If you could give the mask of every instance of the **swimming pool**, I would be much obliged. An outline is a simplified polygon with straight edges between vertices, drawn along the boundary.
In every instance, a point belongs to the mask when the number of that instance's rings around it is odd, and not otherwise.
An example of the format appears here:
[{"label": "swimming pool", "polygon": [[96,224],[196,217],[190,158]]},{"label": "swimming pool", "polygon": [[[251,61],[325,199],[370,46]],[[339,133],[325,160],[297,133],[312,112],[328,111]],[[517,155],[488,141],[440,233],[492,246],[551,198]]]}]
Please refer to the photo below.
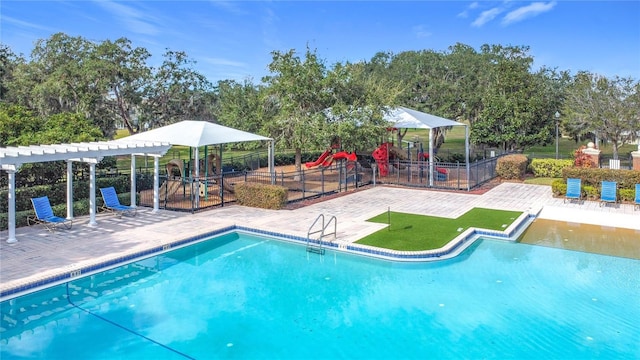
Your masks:
[{"label": "swimming pool", "polygon": [[640,317],[640,261],[495,240],[478,240],[458,258],[429,263],[398,263],[330,251],[323,256],[306,252],[304,246],[244,233],[231,233],[200,243],[1,303],[0,359],[48,358],[53,359],[318,358],[602,358],[639,357]]}]

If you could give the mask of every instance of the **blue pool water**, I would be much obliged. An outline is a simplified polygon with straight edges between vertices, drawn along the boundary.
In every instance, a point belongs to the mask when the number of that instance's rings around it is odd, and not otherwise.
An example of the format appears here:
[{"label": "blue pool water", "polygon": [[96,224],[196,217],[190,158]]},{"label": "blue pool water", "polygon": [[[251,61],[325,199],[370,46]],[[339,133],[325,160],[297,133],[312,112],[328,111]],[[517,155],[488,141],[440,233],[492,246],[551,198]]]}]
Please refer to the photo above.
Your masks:
[{"label": "blue pool water", "polygon": [[230,234],[6,302],[1,303],[0,359],[129,359],[296,358],[312,359],[359,358],[366,359],[423,358],[640,358],[640,261],[494,240],[479,240],[459,258],[432,263],[396,263],[329,251],[325,256],[307,253],[303,246],[245,234]]}]

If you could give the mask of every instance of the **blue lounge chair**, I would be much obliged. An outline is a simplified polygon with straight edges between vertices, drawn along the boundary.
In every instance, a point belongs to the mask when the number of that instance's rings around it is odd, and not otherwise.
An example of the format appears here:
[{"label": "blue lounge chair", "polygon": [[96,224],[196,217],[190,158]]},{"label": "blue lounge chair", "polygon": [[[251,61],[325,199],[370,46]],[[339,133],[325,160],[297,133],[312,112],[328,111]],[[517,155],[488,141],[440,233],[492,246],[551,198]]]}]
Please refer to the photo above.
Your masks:
[{"label": "blue lounge chair", "polygon": [[564,202],[568,201],[576,200],[580,201],[582,196],[581,189],[581,179],[579,178],[568,178],[567,181],[567,189],[565,197]]},{"label": "blue lounge chair", "polygon": [[120,216],[124,215],[129,216],[136,216],[136,208],[134,207],[122,205],[120,203],[114,187],[108,187],[106,188],[99,188],[104,202],[103,209],[107,211],[111,211]]},{"label": "blue lounge chair", "polygon": [[608,203],[617,203],[617,183],[610,181],[602,181],[601,190],[601,196],[600,207]]},{"label": "blue lounge chair", "polygon": [[56,228],[61,226],[67,229],[71,229],[72,225],[72,220],[59,217],[54,215],[50,202],[47,196],[43,196],[45,197],[31,198],[31,201],[36,215],[27,217],[27,221],[28,225],[37,224],[42,224],[50,231],[55,231]]},{"label": "blue lounge chair", "polygon": [[635,195],[634,206],[634,210],[639,209],[640,209],[640,184],[636,184],[635,187]]}]

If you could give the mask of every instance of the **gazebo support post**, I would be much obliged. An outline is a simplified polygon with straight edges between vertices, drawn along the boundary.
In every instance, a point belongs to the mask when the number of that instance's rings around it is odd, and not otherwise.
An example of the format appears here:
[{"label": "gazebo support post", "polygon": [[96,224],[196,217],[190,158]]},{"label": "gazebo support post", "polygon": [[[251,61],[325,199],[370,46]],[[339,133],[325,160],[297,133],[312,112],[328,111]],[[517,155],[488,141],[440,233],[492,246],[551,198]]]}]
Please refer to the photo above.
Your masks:
[{"label": "gazebo support post", "polygon": [[131,184],[130,189],[130,206],[132,207],[136,207],[136,191],[137,193],[136,184],[136,156],[135,154],[131,154],[131,162],[130,166],[131,174],[130,180]]},{"label": "gazebo support post", "polygon": [[433,187],[434,183],[433,182],[433,175],[434,165],[433,161],[434,157],[434,149],[433,132],[433,128],[430,128],[429,131],[429,187]]},{"label": "gazebo support post", "polygon": [[153,189],[153,208],[152,213],[157,213],[159,210],[159,162],[160,156],[156,155],[153,156],[154,160],[154,166]]},{"label": "gazebo support post", "polygon": [[465,151],[466,167],[467,189],[467,191],[470,191],[471,186],[470,181],[470,161],[469,140],[469,125],[465,125]]},{"label": "gazebo support post", "polygon": [[[196,146],[194,151],[195,163],[195,173],[194,177],[195,183],[195,200],[194,202],[195,206],[195,210],[199,209],[200,181],[199,174],[200,176],[199,163],[199,147]],[[193,190],[193,186],[192,184],[192,188]]]}]

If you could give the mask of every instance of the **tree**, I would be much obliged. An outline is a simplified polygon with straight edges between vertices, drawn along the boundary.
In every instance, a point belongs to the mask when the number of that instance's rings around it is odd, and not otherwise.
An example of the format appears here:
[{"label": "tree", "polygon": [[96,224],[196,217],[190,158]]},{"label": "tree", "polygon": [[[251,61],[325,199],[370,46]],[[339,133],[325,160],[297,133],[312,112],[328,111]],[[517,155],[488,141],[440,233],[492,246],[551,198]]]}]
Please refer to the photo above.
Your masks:
[{"label": "tree", "polygon": [[7,45],[0,44],[0,101],[7,102],[11,102],[12,98],[8,86],[13,82],[15,69],[26,61],[20,56],[15,55]]},{"label": "tree", "polygon": [[567,127],[578,131],[583,135],[588,132],[594,132],[598,137],[611,142],[613,149],[613,159],[618,159],[620,147],[636,139],[640,131],[640,82],[627,78],[616,77],[612,79],[587,72],[579,72],[574,78],[569,88],[563,112],[565,114]]},{"label": "tree", "polygon": [[284,53],[277,51],[272,52],[273,60],[268,67],[272,74],[263,78],[263,82],[268,86],[268,100],[274,104],[277,111],[271,122],[264,124],[265,130],[275,139],[280,147],[295,149],[295,163],[297,171],[301,169],[301,154],[304,147],[316,148],[323,145],[327,146],[332,135],[327,129],[325,116],[323,110],[330,107],[329,94],[325,79],[326,75],[326,69],[324,64],[317,56],[316,52],[307,48],[304,60],[295,55],[295,49]]},{"label": "tree", "polygon": [[213,120],[213,98],[212,85],[206,78],[191,67],[195,63],[183,52],[167,50],[163,56],[164,60],[160,67],[153,70],[153,75],[144,90],[144,100],[141,107],[140,122],[148,122],[152,127],[165,125],[182,120]]},{"label": "tree", "polygon": [[[50,116],[45,119],[36,115],[32,112],[19,105],[12,105],[0,103],[0,146],[19,146],[94,141],[102,139],[102,131],[79,113],[61,113]],[[16,177],[16,186],[46,184],[61,178],[66,173],[66,166],[63,161],[25,164],[19,170]],[[0,184],[7,185],[6,173],[0,174]]]},{"label": "tree", "polygon": [[553,115],[556,110],[549,106],[548,90],[544,72],[530,74],[530,67],[534,59],[528,55],[528,47],[513,47],[491,46],[485,45],[481,49],[489,61],[487,70],[490,74],[489,81],[482,97],[483,107],[479,117],[472,126],[471,141],[501,148],[508,151],[519,150],[531,145],[543,143],[548,140],[553,126]]},{"label": "tree", "polygon": [[217,96],[214,114],[219,122],[224,125],[255,133],[260,132],[262,125],[262,116],[265,112],[264,100],[265,96],[263,87],[259,87],[255,85],[248,79],[241,83],[231,80],[219,81],[217,87]]}]

